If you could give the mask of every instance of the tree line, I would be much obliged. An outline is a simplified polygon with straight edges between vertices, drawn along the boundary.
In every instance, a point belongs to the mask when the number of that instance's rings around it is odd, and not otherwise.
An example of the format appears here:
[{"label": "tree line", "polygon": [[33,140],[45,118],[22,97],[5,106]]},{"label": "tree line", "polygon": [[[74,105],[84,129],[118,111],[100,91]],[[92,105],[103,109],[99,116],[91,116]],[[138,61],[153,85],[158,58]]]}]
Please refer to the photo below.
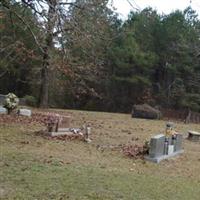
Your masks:
[{"label": "tree line", "polygon": [[200,112],[200,21],[196,13],[190,6],[183,11],[177,10],[167,15],[158,13],[151,8],[129,12],[128,20],[122,21],[114,11],[108,7],[108,0],[79,0],[73,1],[51,0],[1,0],[0,5],[0,25],[1,47],[0,53],[1,57],[0,68],[0,93],[5,94],[12,91],[19,96],[27,98],[32,104],[42,107],[54,107],[95,110],[119,112],[130,112],[133,104],[147,103],[153,106],[178,109],[189,109]]}]

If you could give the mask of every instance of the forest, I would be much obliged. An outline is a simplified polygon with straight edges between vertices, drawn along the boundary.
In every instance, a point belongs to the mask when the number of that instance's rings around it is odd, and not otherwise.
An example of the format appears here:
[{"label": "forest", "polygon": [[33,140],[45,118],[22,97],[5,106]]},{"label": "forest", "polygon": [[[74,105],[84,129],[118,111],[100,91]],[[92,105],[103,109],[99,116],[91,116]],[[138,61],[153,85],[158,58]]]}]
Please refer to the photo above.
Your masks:
[{"label": "forest", "polygon": [[65,108],[117,112],[130,112],[133,105],[145,103],[155,106],[180,110],[189,109],[200,113],[200,18],[190,6],[183,11],[177,10],[167,14],[160,14],[155,10],[149,7],[142,10],[134,10],[130,12],[126,20],[122,20],[108,4],[109,0],[77,0],[73,1],[55,0],[0,0],[0,35],[1,39],[0,58],[0,94],[14,93],[21,98],[25,99],[31,106]]}]

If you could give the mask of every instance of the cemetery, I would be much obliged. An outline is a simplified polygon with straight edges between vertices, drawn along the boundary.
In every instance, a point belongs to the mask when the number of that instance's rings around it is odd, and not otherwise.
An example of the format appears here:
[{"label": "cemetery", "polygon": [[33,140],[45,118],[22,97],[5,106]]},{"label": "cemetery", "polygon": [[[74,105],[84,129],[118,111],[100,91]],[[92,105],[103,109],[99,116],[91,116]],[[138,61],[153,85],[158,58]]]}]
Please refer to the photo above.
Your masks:
[{"label": "cemetery", "polygon": [[5,200],[200,200],[200,36],[200,0],[159,1],[151,0],[147,1],[127,0],[0,0],[0,33],[1,38],[0,59],[0,199]]},{"label": "cemetery", "polygon": [[[55,198],[71,199],[75,198],[80,199],[87,196],[92,187],[91,197],[94,199],[100,197],[100,199],[115,199],[118,195],[118,189],[123,190],[122,195],[124,199],[130,199],[130,196],[135,195],[140,199],[142,197],[154,199],[155,192],[155,188],[159,187],[159,194],[163,192],[162,199],[168,199],[168,195],[173,195],[177,200],[181,196],[182,199],[189,199],[192,195],[193,199],[198,199],[200,190],[199,183],[200,149],[199,136],[200,124],[187,124],[180,122],[171,122],[163,120],[149,120],[137,118],[132,118],[127,114],[121,114],[94,112],[67,110],[58,110],[52,109],[44,110],[22,106],[17,106],[15,109],[8,111],[3,104],[0,108],[0,124],[2,163],[3,180],[5,180],[5,185],[1,186],[2,196],[12,198],[16,197],[22,199],[30,195],[31,199],[39,193],[39,197],[43,199]],[[109,185],[116,190],[112,193],[104,193],[108,190],[104,187],[104,183]],[[53,189],[59,183],[66,185],[67,191],[65,187],[59,187],[57,191]],[[32,187],[31,191],[22,184],[24,180]],[[131,193],[125,189],[130,184],[134,185]],[[10,177],[11,183],[6,179],[8,173]],[[12,184],[17,184],[16,191],[13,187]],[[165,190],[165,184],[171,190]],[[99,192],[99,188],[101,187],[104,192]],[[52,173],[51,170],[55,171],[55,177]],[[96,181],[100,179],[105,183]],[[152,179],[156,182],[152,185]],[[121,188],[121,182],[125,186]],[[47,193],[50,187],[51,193]],[[135,185],[135,181],[140,184]],[[47,176],[45,180],[43,176]]]}]

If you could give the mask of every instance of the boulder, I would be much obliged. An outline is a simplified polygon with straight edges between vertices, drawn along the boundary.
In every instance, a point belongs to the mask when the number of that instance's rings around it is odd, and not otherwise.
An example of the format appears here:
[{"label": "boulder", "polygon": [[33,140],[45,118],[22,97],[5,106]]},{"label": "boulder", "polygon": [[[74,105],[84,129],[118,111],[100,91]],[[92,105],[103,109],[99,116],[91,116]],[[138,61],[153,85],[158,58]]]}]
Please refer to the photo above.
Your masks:
[{"label": "boulder", "polygon": [[140,105],[134,105],[132,111],[132,117],[138,118],[151,119],[160,119],[162,115],[160,111],[154,108],[147,104],[142,104]]}]

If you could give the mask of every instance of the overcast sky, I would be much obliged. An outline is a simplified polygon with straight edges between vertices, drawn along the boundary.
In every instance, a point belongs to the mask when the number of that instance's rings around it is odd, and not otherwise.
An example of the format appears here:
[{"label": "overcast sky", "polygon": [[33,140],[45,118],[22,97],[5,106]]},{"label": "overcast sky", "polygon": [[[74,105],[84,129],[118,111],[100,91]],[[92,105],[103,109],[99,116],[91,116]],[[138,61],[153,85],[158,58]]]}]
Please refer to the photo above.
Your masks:
[{"label": "overcast sky", "polygon": [[[131,9],[132,10],[134,9],[131,7],[133,6],[134,7],[138,9],[144,9],[145,7],[149,7],[149,6],[155,9],[161,14],[163,13],[168,14],[176,9],[183,10],[187,7],[190,6],[195,10],[196,10],[200,18],[200,0],[117,0],[113,0],[113,4],[117,11],[119,13],[121,18],[126,18]],[[128,3],[128,1],[132,4],[132,6]]]}]

